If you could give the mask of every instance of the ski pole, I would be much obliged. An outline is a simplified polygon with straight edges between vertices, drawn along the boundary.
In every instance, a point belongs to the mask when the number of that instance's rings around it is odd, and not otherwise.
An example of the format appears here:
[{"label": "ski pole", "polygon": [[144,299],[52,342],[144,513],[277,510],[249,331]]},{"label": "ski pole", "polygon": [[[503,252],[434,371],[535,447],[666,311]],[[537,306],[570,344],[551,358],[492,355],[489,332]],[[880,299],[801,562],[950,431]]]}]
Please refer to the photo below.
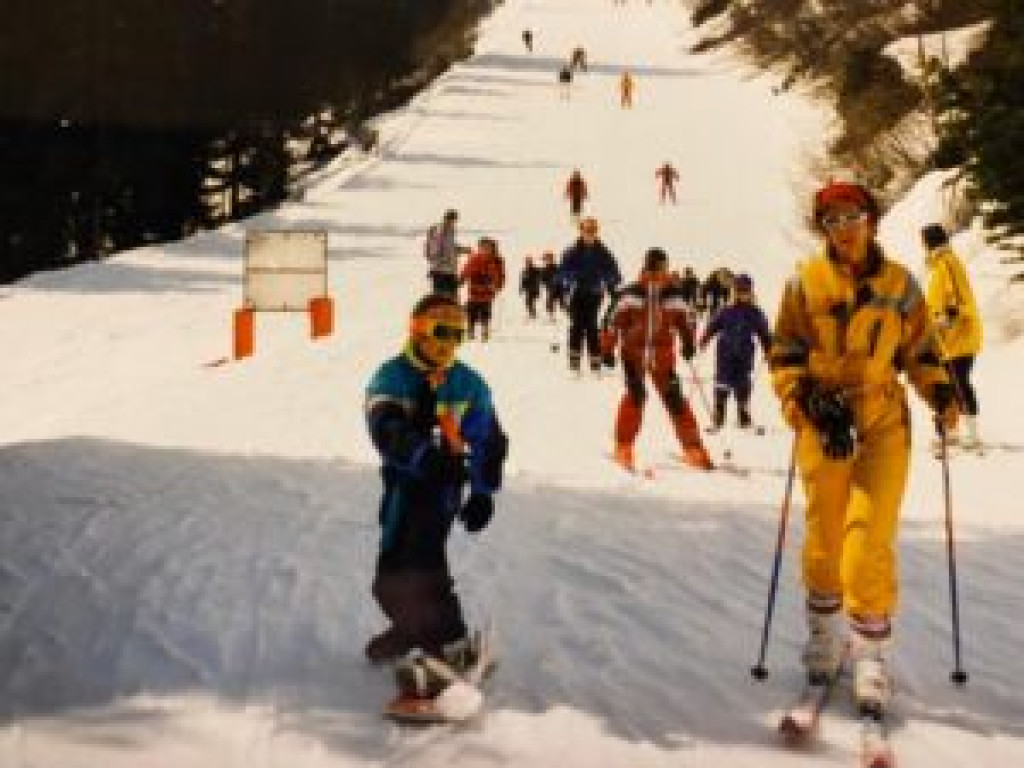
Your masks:
[{"label": "ski pole", "polygon": [[770,583],[769,598],[765,613],[760,646],[757,662],[751,669],[751,673],[754,678],[762,682],[767,676],[767,670],[764,664],[771,622],[777,593],[779,576],[788,523],[788,519],[794,482],[797,445],[797,434],[793,440],[785,490],[781,508],[779,526]]},{"label": "ski pole", "polygon": [[694,385],[698,392],[705,409],[705,413],[710,420],[713,420],[713,415],[711,406],[709,401],[700,382],[698,374],[691,360],[687,360],[687,364],[689,367]]},{"label": "ski pole", "polygon": [[941,445],[941,456],[945,510],[945,525],[950,594],[954,659],[954,669],[951,675],[951,681],[958,686],[966,685],[968,677],[962,666],[961,657],[958,594],[952,516],[952,509],[948,453],[948,441],[945,427],[940,424],[939,430]]}]

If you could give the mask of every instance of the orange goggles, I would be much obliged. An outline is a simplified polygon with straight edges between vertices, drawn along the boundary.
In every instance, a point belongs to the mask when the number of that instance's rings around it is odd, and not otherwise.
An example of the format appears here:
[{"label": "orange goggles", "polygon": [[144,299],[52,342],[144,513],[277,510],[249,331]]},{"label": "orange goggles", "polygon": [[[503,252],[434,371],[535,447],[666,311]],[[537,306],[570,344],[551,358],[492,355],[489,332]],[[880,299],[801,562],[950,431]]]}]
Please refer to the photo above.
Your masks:
[{"label": "orange goggles", "polygon": [[410,328],[413,335],[429,337],[438,341],[460,343],[464,340],[466,333],[465,325],[454,324],[449,321],[439,320],[427,317],[413,318],[410,322]]}]

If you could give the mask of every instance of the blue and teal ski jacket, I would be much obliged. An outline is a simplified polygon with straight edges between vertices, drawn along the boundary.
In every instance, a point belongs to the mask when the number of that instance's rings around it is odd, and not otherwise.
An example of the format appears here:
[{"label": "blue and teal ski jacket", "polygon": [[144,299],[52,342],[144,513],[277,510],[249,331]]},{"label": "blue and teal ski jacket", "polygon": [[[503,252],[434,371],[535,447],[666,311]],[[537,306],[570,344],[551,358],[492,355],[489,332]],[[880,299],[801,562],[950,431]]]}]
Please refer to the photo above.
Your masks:
[{"label": "blue and teal ski jacket", "polygon": [[[457,360],[449,367],[436,387],[431,381],[431,373],[419,366],[409,350],[385,362],[371,379],[366,389],[365,411],[370,437],[383,458],[382,475],[384,490],[380,511],[381,537],[381,565],[395,567],[434,568],[445,564],[444,545],[454,520],[461,507],[466,480],[472,494],[491,494],[500,488],[508,441],[497,419],[488,386],[476,372]],[[431,477],[428,453],[440,450],[456,456],[458,452],[440,432],[444,420],[451,424],[465,448],[465,477]]]}]

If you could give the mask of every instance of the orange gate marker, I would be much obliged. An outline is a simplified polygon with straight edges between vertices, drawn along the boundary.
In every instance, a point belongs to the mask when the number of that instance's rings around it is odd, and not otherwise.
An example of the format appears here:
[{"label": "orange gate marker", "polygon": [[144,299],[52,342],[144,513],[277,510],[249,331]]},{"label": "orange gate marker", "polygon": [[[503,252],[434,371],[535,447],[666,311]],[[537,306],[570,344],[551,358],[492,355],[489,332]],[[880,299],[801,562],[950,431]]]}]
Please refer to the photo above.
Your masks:
[{"label": "orange gate marker", "polygon": [[233,353],[236,360],[253,355],[254,346],[254,321],[253,310],[246,308],[235,310],[233,323],[234,337]]}]

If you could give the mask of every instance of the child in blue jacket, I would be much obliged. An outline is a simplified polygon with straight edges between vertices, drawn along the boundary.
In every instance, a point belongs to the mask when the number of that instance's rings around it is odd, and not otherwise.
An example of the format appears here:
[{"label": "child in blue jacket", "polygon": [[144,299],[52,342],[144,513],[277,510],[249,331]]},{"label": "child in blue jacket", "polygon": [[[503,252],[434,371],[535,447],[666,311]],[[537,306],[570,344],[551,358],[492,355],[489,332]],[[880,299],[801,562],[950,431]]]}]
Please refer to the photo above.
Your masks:
[{"label": "child in blue jacket", "polygon": [[[455,298],[433,294],[419,301],[411,314],[409,338],[404,351],[382,364],[367,386],[365,408],[370,437],[382,458],[383,497],[380,510],[381,542],[372,592],[391,625],[368,642],[365,653],[372,663],[394,662],[416,649],[459,668],[471,663],[472,647],[445,553],[446,540],[456,519],[472,534],[484,529],[493,515],[493,493],[500,488],[507,441],[496,416],[488,387],[478,373],[455,359],[455,351],[466,335],[466,314]],[[399,684],[405,693],[427,695],[415,685],[422,676],[399,667]],[[405,690],[411,678],[413,691]]]},{"label": "child in blue jacket", "polygon": [[747,274],[739,274],[734,281],[734,301],[714,315],[703,333],[699,343],[701,349],[705,348],[712,338],[717,336],[713,420],[711,431],[716,431],[724,425],[727,402],[730,392],[735,396],[740,428],[747,428],[752,424],[749,409],[755,353],[755,339],[759,339],[763,353],[767,355],[771,341],[771,331],[766,317],[754,301],[752,280]]}]

